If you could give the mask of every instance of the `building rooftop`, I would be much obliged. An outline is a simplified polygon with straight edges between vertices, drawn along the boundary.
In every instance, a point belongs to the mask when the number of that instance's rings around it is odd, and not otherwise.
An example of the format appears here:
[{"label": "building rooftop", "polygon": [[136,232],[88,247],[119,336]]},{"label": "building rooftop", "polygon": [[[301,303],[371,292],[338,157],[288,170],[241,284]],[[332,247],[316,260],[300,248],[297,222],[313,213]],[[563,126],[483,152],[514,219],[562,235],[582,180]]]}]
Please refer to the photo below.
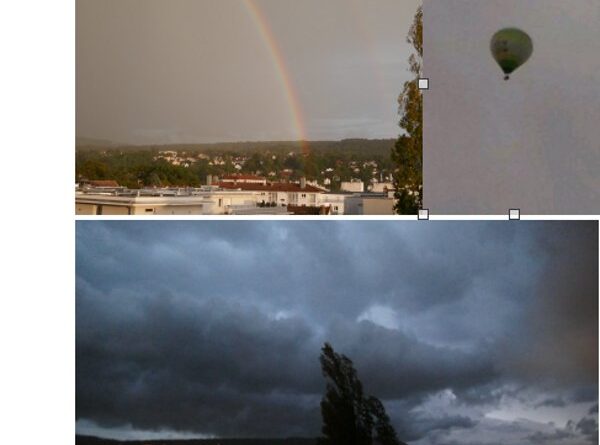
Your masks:
[{"label": "building rooftop", "polygon": [[[87,187],[77,190],[77,196],[98,195],[135,198],[146,197],[190,197],[205,196],[214,193],[239,193],[241,190],[229,188],[226,189],[213,186],[203,186],[199,188],[155,188],[133,189],[122,188],[100,187]],[[250,193],[249,189],[247,192]]]}]

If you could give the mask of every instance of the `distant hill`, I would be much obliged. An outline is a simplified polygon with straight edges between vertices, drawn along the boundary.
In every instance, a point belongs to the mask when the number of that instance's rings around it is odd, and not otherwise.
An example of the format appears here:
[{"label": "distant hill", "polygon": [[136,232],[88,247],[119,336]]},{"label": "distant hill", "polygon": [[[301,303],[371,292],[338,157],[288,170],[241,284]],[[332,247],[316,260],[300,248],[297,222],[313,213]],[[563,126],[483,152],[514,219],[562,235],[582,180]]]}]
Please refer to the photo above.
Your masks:
[{"label": "distant hill", "polygon": [[76,435],[76,445],[168,445],[317,445],[317,439],[299,438],[275,439],[202,439],[180,440],[154,440],[132,441],[120,441],[108,439],[104,439],[90,436],[86,436]]},{"label": "distant hill", "polygon": [[256,142],[147,146],[124,146],[95,144],[76,147],[75,181],[88,180],[113,180],[131,189],[147,186],[197,187],[205,183],[208,175],[220,177],[234,173],[268,176],[271,181],[281,181],[298,180],[302,177],[317,181],[333,191],[339,190],[342,182],[357,179],[365,183],[389,181],[395,167],[391,155],[396,140],[345,139],[340,141],[313,141],[309,142],[310,156],[302,155],[302,145],[297,142]]},{"label": "distant hill", "polygon": [[76,137],[76,147],[102,147],[106,148],[111,147],[115,147],[121,145],[112,141],[104,139],[99,139],[84,137]]},{"label": "distant hill", "polygon": [[[116,149],[127,152],[140,151],[151,151],[170,150],[192,152],[242,153],[271,152],[301,152],[301,144],[297,141],[274,141],[238,142],[183,144],[132,145],[119,143],[106,140],[78,137],[76,143],[78,150],[104,150]],[[364,154],[389,156],[396,139],[345,139],[338,141],[311,141],[307,143],[312,152],[325,153],[334,153],[342,152],[348,154]]]}]

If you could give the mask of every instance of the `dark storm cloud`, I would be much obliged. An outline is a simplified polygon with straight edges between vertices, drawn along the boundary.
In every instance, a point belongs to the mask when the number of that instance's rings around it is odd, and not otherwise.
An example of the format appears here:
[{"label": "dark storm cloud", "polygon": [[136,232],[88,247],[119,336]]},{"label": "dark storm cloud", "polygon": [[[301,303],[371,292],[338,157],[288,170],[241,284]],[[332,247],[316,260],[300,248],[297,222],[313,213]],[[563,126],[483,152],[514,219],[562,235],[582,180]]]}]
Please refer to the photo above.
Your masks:
[{"label": "dark storm cloud", "polygon": [[520,326],[514,337],[529,338],[528,342],[512,342],[507,347],[509,351],[507,364],[522,372],[532,380],[537,381],[541,379],[562,380],[574,385],[587,381],[594,381],[598,375],[598,336],[590,333],[598,331],[598,318],[589,314],[598,314],[597,284],[598,280],[598,251],[597,228],[592,225],[582,226],[576,231],[566,231],[556,226],[550,227],[545,231],[536,234],[535,248],[543,263],[543,272],[533,291],[541,297],[534,300],[527,313],[529,322]]},{"label": "dark storm cloud", "polygon": [[456,415],[452,416],[447,415],[438,418],[434,417],[412,416],[409,413],[409,418],[401,424],[398,433],[404,440],[412,441],[417,440],[425,436],[431,436],[433,437],[442,436],[445,431],[455,428],[464,429],[474,428],[477,423],[470,418],[465,416]]},{"label": "dark storm cloud", "polygon": [[357,368],[370,378],[365,383],[366,389],[385,399],[398,399],[424,392],[429,392],[452,387],[457,389],[476,386],[489,381],[496,377],[492,357],[492,352],[482,349],[469,353],[446,347],[437,347],[421,342],[417,338],[406,335],[399,331],[388,329],[363,321],[358,324],[349,322],[341,326],[337,325],[328,332],[329,337],[338,349],[350,357],[356,357]]},{"label": "dark storm cloud", "polygon": [[[597,344],[597,236],[596,222],[501,223],[321,222],[149,222],[81,222],[77,222],[77,321],[76,334],[77,418],[110,428],[129,426],[144,431],[166,430],[225,436],[263,436],[318,435],[320,428],[319,403],[324,386],[317,360],[322,343],[330,340],[336,349],[353,359],[367,391],[381,398],[404,439],[448,444],[458,431],[479,431],[481,410],[502,409],[508,397],[533,409],[567,409],[586,402],[584,416],[597,399],[597,352],[589,343]],[[587,420],[571,434],[586,435],[592,426]],[[558,367],[556,356],[565,359]]]},{"label": "dark storm cloud", "polygon": [[322,386],[314,352],[319,346],[302,320],[272,321],[254,309],[226,305],[214,300],[196,304],[172,296],[160,295],[144,297],[142,303],[130,305],[128,320],[113,315],[120,306],[120,296],[109,297],[105,311],[99,310],[88,316],[82,307],[95,304],[89,301],[99,297],[79,287],[77,307],[77,411],[79,417],[94,419],[102,423],[111,424],[127,421],[139,428],[152,429],[157,426],[222,435],[284,435],[289,433],[288,426],[294,424],[299,431],[314,430],[318,400],[311,397],[311,393],[318,393]]},{"label": "dark storm cloud", "polygon": [[534,444],[545,444],[551,442],[561,441],[567,438],[572,437],[572,433],[568,431],[562,430],[556,430],[551,433],[547,433],[537,432],[527,437],[528,441]]},{"label": "dark storm cloud", "polygon": [[598,444],[598,422],[596,418],[590,417],[584,417],[577,422],[569,421],[564,429],[557,429],[552,432],[548,432],[546,433],[538,431],[528,436],[527,435],[527,440],[534,444],[543,444],[559,442],[569,439],[579,440],[583,439],[587,442]]},{"label": "dark storm cloud", "polygon": [[[320,306],[324,305],[350,316],[358,316],[374,300],[413,312],[421,312],[430,307],[459,301],[478,285],[477,278],[484,276],[497,282],[487,291],[507,293],[509,298],[518,298],[521,289],[508,290],[511,284],[504,282],[508,277],[521,281],[522,269],[531,267],[513,251],[493,248],[519,235],[510,230],[497,230],[492,225],[490,233],[499,232],[493,241],[486,240],[486,234],[476,227],[469,233],[462,232],[450,233],[433,228],[426,234],[431,240],[428,246],[422,245],[415,225],[407,224],[408,230],[400,231],[394,226],[383,224],[366,225],[365,230],[357,231],[350,226],[318,223],[298,231],[299,224],[275,224],[261,228],[243,224],[219,223],[212,227],[188,227],[167,223],[158,233],[152,224],[140,223],[131,228],[126,224],[95,230],[93,234],[80,236],[79,244],[101,243],[96,249],[109,254],[99,259],[89,255],[78,257],[78,263],[93,261],[94,273],[82,277],[101,287],[113,287],[144,281],[145,285],[153,284],[159,288],[164,287],[164,275],[170,275],[169,288],[190,293],[206,292],[206,280],[210,281],[211,291],[233,298],[240,293],[239,283],[249,282],[242,292],[263,291],[262,286],[268,282],[270,293],[263,303],[292,304],[299,302],[315,315],[322,313]],[[397,240],[397,245],[390,249],[389,237]],[[489,250],[478,249],[482,242],[490,246]],[[451,258],[447,254],[449,248],[457,252]],[[516,238],[516,244],[525,242]],[[249,267],[253,261],[257,267]]]},{"label": "dark storm cloud", "polygon": [[582,418],[576,425],[576,429],[580,431],[583,434],[591,439],[594,438],[597,440],[598,436],[598,423],[596,419],[592,418]]},{"label": "dark storm cloud", "polygon": [[551,398],[543,400],[536,405],[536,407],[546,406],[549,407],[562,407],[566,406],[566,403],[564,399],[560,398]]}]

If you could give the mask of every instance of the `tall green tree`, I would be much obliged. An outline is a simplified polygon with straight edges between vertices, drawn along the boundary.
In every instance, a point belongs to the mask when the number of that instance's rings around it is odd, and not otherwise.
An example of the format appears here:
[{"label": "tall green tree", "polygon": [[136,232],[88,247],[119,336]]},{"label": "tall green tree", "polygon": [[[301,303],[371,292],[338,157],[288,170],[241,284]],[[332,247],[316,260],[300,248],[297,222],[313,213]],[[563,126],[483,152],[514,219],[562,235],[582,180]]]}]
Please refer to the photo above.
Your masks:
[{"label": "tall green tree", "polygon": [[324,437],[319,440],[319,445],[405,445],[399,441],[382,404],[376,397],[364,395],[362,384],[358,377],[352,361],[344,355],[336,353],[330,344],[324,343],[320,358],[322,372],[327,381],[326,392],[321,403],[321,409],[323,421],[322,433]]},{"label": "tall green tree", "polygon": [[400,214],[415,214],[422,206],[423,150],[422,124],[423,120],[423,105],[422,94],[418,86],[418,81],[422,74],[423,44],[423,11],[421,5],[417,11],[407,37],[407,42],[411,44],[415,51],[409,58],[409,69],[413,76],[412,80],[405,82],[403,90],[398,99],[401,118],[399,124],[404,131],[399,137],[392,151],[392,159],[396,165],[394,176],[395,196],[396,200],[395,211]]},{"label": "tall green tree", "polygon": [[368,400],[369,408],[374,420],[375,438],[375,443],[382,445],[398,445],[402,443],[398,439],[396,432],[392,425],[383,405],[380,400],[372,396]]}]

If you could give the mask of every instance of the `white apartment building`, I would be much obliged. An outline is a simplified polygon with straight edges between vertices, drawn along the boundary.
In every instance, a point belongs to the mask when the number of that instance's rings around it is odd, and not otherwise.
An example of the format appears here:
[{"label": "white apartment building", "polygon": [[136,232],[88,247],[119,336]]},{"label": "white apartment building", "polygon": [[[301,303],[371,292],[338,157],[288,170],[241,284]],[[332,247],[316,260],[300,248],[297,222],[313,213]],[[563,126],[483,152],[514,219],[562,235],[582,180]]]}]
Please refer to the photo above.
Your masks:
[{"label": "white apartment building", "polygon": [[365,194],[354,194],[346,198],[345,203],[345,215],[393,215],[394,213],[393,206],[394,208],[395,199],[387,194],[363,193]]},{"label": "white apartment building", "polygon": [[335,193],[327,192],[322,194],[318,195],[317,205],[331,207],[331,215],[345,215],[345,199],[353,194],[345,193]]},{"label": "white apartment building", "polygon": [[105,190],[100,191],[92,189],[76,192],[76,215],[212,215],[235,214],[249,214],[250,210],[254,214],[277,214],[286,213],[286,208],[257,207],[257,193],[249,191],[225,190],[209,187],[199,189],[148,189],[136,191],[132,190],[109,192]]},{"label": "white apartment building", "polygon": [[384,215],[393,214],[394,197],[387,193],[354,193],[344,192],[330,193],[302,181],[298,183],[239,183],[221,182],[216,186],[206,186],[199,188],[159,188],[132,190],[120,187],[86,187],[76,192],[76,215],[253,215],[268,214],[277,215],[308,212],[321,210],[334,215]]},{"label": "white apartment building", "polygon": [[240,182],[235,183],[225,182],[219,182],[218,186],[226,190],[236,190],[256,193],[257,205],[267,205],[267,204],[285,207],[289,205],[294,206],[303,206],[312,207],[320,205],[317,198],[320,195],[324,193],[324,190],[307,184],[305,180],[301,180],[300,183],[269,183],[263,184]]},{"label": "white apartment building", "polygon": [[391,182],[376,182],[371,185],[370,190],[371,192],[378,193],[385,193],[389,191],[394,191],[394,184]]},{"label": "white apartment building", "polygon": [[361,181],[352,180],[354,181],[347,181],[341,182],[340,186],[340,190],[348,192],[359,193],[365,192],[364,191],[364,183]]}]

